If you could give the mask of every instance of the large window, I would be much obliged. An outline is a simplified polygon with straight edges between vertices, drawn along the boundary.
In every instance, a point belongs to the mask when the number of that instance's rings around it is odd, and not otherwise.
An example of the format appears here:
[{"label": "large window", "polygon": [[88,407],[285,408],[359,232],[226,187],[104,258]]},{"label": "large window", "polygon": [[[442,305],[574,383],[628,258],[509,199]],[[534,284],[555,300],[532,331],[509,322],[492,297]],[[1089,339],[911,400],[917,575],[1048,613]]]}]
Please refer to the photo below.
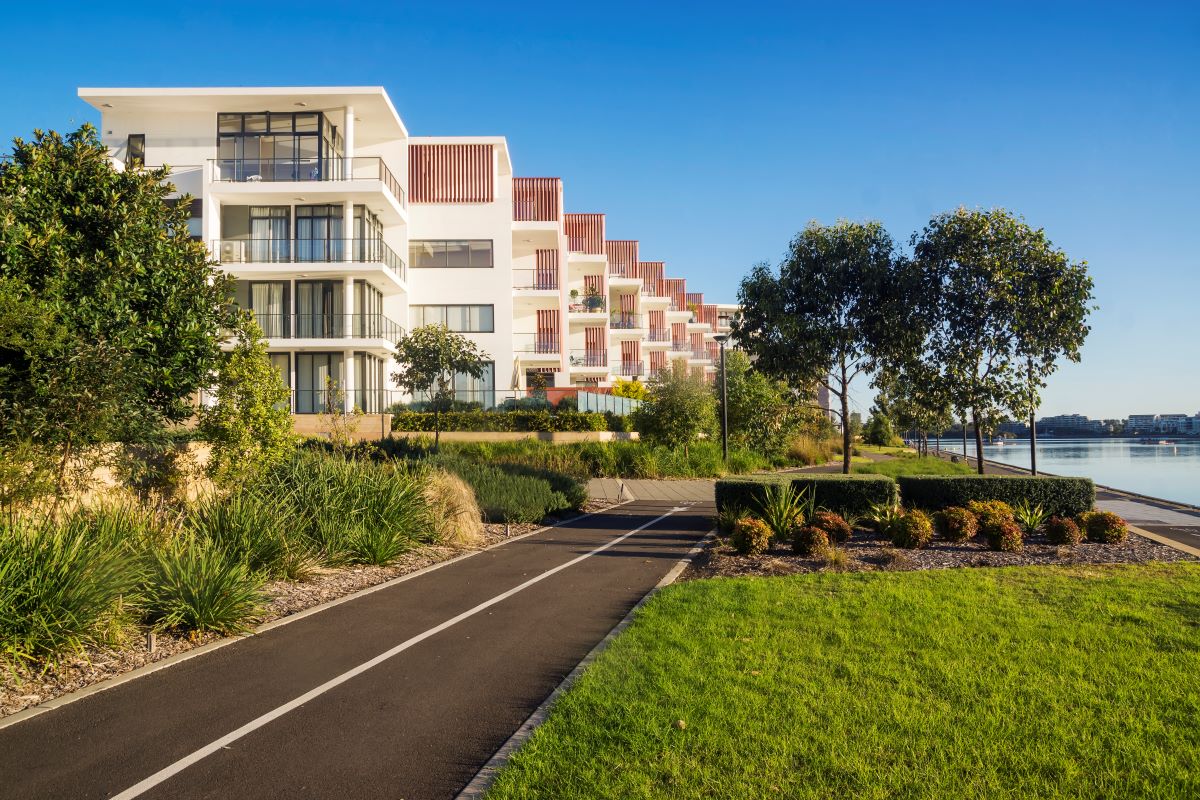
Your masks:
[{"label": "large window", "polygon": [[319,180],[339,177],[342,169],[343,140],[337,129],[320,112],[274,113],[218,113],[218,144],[220,180]]},{"label": "large window", "polygon": [[139,167],[144,166],[145,158],[145,134],[130,134],[127,139],[126,167]]},{"label": "large window", "polygon": [[416,240],[410,242],[410,265],[415,268],[493,268],[493,240]]},{"label": "large window", "polygon": [[[492,408],[496,405],[495,390],[495,363],[490,361],[483,364],[483,372],[480,378],[474,378],[466,374],[456,373],[453,378],[452,386],[455,401],[464,402],[479,403],[483,408]],[[420,403],[428,402],[431,398],[431,392],[417,392],[414,396],[415,400]]]},{"label": "large window", "polygon": [[494,332],[494,305],[489,305],[411,305],[412,327],[416,328],[424,325],[437,324],[446,325],[451,331],[469,333],[487,333]]},{"label": "large window", "polygon": [[249,282],[249,305],[264,336],[270,338],[289,337],[291,333],[290,328],[290,320],[287,313],[288,287],[286,282],[253,282]]},{"label": "large window", "polygon": [[[338,393],[343,393],[345,388],[341,385],[343,353],[297,353],[296,358],[296,382],[295,405],[296,413],[321,413],[327,411],[327,401],[329,406],[337,405]],[[331,385],[335,390],[335,394],[330,395],[327,390]]]}]

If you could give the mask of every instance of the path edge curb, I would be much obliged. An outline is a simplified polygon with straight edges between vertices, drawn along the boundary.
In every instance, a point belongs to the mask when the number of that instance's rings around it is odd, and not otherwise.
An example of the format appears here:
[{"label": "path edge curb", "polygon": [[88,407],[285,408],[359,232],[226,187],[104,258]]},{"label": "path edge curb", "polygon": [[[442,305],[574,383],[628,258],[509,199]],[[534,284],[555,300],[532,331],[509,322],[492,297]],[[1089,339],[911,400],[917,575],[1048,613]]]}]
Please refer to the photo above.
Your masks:
[{"label": "path edge curb", "polygon": [[1193,547],[1134,525],[1126,523],[1129,531],[1143,537],[1185,553],[1196,557],[1200,557],[1200,549]]},{"label": "path edge curb", "polygon": [[[187,650],[45,701],[0,719],[0,730],[121,685],[238,642],[267,632],[336,606],[376,592],[485,552],[498,548],[556,527],[556,525],[547,525],[526,533],[511,537],[479,549],[466,552],[345,595],[261,624],[248,633],[227,637]],[[563,521],[574,522],[602,513],[596,510]],[[608,506],[604,511],[628,504],[627,500]]]},{"label": "path edge curb", "polygon": [[674,583],[692,561],[716,535],[715,527],[704,535],[629,611],[584,657],[485,764],[456,796],[454,800],[482,800],[498,773],[547,718],[558,698],[574,684],[585,670],[606,650],[613,640],[631,624],[636,613],[659,591]]}]

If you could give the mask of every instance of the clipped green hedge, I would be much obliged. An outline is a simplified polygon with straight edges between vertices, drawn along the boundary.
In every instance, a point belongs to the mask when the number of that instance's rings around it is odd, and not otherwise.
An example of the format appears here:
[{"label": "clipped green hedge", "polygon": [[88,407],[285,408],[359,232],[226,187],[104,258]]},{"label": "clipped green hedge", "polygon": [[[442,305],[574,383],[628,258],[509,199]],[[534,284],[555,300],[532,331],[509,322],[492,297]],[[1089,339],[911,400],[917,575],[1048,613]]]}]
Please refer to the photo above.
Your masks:
[{"label": "clipped green hedge", "polygon": [[[545,410],[532,411],[450,411],[442,414],[441,431],[512,432],[576,432],[605,431],[609,429],[609,421],[605,414],[596,412],[552,412]],[[392,415],[392,431],[434,432],[435,427],[435,414],[428,412],[401,411]]]},{"label": "clipped green hedge", "polygon": [[1023,501],[1041,506],[1053,516],[1075,516],[1091,509],[1095,499],[1094,481],[1086,478],[1027,476],[958,475],[954,476],[901,476],[897,478],[901,495],[906,506],[934,510],[957,506],[965,506],[972,501],[1002,501],[1011,505]]},{"label": "clipped green hedge", "polygon": [[832,510],[845,515],[857,515],[866,513],[872,505],[879,503],[894,504],[897,498],[897,483],[888,476],[861,474],[821,474],[782,473],[776,474],[742,476],[718,480],[716,484],[716,501],[718,512],[731,504],[751,511],[765,494],[766,486],[791,484],[797,491],[807,488],[814,498],[817,507]]}]

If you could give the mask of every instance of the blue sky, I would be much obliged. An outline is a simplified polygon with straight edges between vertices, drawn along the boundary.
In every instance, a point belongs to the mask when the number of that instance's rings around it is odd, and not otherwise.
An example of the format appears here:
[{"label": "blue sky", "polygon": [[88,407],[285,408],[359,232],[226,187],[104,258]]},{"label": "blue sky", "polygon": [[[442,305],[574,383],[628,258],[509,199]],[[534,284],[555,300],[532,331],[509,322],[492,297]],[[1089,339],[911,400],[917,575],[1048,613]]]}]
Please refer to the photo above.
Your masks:
[{"label": "blue sky", "polygon": [[[1082,364],[1065,366],[1052,380],[1042,411],[1108,417],[1135,413],[1200,411],[1197,307],[1200,297],[1200,3],[989,3],[723,4],[600,3],[377,4],[293,3],[281,4],[212,3],[172,7],[20,4],[6,11],[6,45],[0,56],[8,101],[0,106],[0,136],[7,140],[38,127],[63,129],[97,117],[74,96],[77,86],[383,84],[414,135],[501,134],[508,137],[517,174],[563,176],[569,211],[607,212],[609,238],[640,238],[643,259],[660,259],[713,300],[734,300],[739,279],[755,261],[780,259],[790,237],[809,220],[878,219],[903,243],[934,214],[960,205],[1011,208],[1042,228],[1072,257],[1090,262],[1099,304]],[[864,384],[857,393],[864,411],[872,394]]]}]

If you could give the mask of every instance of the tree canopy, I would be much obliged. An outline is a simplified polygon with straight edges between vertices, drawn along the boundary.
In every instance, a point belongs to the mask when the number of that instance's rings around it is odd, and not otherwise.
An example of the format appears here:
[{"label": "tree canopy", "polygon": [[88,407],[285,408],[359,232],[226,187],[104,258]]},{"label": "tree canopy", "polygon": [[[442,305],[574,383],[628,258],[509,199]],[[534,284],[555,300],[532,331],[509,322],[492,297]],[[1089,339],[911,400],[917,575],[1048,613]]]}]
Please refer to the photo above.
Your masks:
[{"label": "tree canopy", "polygon": [[716,400],[711,388],[698,377],[691,374],[685,365],[675,363],[669,368],[658,372],[648,386],[646,399],[635,413],[634,419],[641,436],[652,444],[660,444],[672,448],[681,447],[686,454],[690,445],[702,435],[712,436],[717,429]]},{"label": "tree canopy", "polygon": [[451,331],[446,325],[434,324],[415,328],[397,342],[396,371],[392,376],[398,385],[414,396],[428,395],[435,414],[435,449],[440,443],[441,412],[454,401],[453,381],[456,374],[478,378],[482,377],[488,357],[470,338]]}]

